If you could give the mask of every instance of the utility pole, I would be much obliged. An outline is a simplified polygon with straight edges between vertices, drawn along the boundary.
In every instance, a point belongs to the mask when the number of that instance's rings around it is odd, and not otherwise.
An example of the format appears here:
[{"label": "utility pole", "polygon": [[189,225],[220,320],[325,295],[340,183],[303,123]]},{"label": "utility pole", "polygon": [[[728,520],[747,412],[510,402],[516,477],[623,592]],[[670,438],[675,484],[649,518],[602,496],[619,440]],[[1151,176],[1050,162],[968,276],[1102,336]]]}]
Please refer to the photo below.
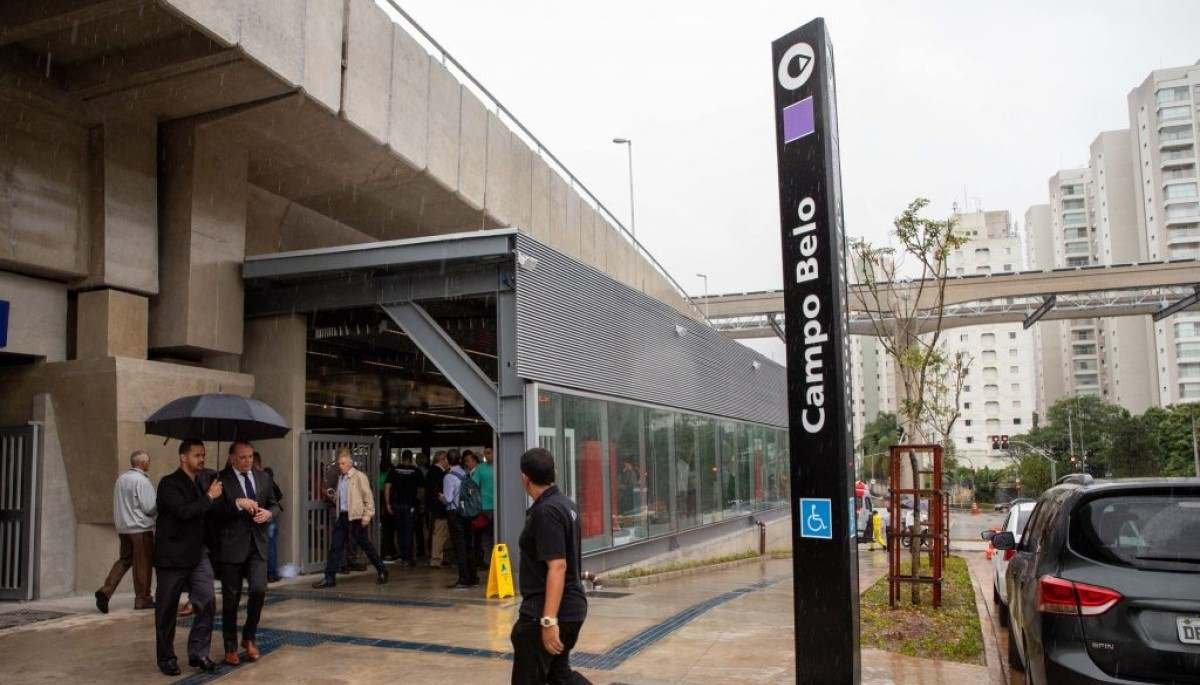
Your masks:
[{"label": "utility pole", "polygon": [[1069,408],[1068,411],[1069,442],[1070,454],[1073,460],[1075,455],[1073,435],[1073,430],[1072,413]]},{"label": "utility pole", "polygon": [[1193,449],[1193,454],[1195,470],[1195,474],[1200,478],[1200,449],[1198,449],[1197,441],[1196,420],[1195,414],[1193,414],[1191,418],[1192,427]]}]

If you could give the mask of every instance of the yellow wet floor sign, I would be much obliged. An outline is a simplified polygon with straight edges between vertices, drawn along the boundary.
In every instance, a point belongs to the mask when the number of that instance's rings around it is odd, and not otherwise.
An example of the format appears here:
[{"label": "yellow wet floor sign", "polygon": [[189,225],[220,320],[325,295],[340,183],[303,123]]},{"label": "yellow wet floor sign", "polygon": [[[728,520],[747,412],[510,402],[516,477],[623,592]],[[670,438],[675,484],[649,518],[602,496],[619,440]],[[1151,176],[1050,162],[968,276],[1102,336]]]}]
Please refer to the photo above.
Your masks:
[{"label": "yellow wet floor sign", "polygon": [[514,591],[510,558],[505,544],[495,544],[489,569],[486,598],[499,597],[500,599],[514,597]]}]

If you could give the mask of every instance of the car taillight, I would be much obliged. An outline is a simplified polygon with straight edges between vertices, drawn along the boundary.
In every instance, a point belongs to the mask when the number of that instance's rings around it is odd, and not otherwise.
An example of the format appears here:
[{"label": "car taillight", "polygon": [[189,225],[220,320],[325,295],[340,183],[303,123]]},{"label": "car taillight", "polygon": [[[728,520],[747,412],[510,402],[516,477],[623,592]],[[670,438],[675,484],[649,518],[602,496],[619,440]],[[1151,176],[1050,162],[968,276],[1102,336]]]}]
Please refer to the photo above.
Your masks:
[{"label": "car taillight", "polygon": [[1010,561],[1015,555],[1015,549],[1007,549],[1009,550],[1004,550],[1003,555],[1003,560],[1006,562]]},{"label": "car taillight", "polygon": [[1122,595],[1111,589],[1074,582],[1047,575],[1040,578],[1039,587],[1038,612],[1048,613],[1089,616],[1096,616],[1104,613],[1122,599]]}]

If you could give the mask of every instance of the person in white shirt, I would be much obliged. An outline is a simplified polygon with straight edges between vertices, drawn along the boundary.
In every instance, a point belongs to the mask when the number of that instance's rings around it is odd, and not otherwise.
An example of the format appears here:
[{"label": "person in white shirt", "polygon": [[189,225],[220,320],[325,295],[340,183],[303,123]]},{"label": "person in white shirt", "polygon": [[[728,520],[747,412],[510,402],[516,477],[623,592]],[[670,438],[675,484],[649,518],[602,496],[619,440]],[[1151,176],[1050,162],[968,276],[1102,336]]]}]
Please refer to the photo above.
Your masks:
[{"label": "person in white shirt", "polygon": [[113,491],[113,519],[120,546],[120,556],[111,569],[102,587],[95,592],[96,606],[101,613],[108,613],[110,599],[127,571],[132,567],[135,596],[134,610],[154,609],[154,603],[150,590],[154,551],[154,531],[157,512],[156,490],[148,475],[150,456],[143,450],[137,450],[130,455],[130,468],[117,479]]}]

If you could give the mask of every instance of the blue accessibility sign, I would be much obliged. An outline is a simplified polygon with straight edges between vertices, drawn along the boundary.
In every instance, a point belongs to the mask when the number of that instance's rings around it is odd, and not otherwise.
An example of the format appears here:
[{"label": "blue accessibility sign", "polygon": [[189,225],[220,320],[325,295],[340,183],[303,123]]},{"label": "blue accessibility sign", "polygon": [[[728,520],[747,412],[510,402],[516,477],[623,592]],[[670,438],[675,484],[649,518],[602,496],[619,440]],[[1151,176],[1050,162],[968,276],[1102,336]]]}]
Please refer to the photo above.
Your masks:
[{"label": "blue accessibility sign", "polygon": [[830,499],[818,498],[801,498],[800,502],[801,524],[801,536],[805,538],[811,538],[831,540],[833,536],[832,525],[832,507]]}]

